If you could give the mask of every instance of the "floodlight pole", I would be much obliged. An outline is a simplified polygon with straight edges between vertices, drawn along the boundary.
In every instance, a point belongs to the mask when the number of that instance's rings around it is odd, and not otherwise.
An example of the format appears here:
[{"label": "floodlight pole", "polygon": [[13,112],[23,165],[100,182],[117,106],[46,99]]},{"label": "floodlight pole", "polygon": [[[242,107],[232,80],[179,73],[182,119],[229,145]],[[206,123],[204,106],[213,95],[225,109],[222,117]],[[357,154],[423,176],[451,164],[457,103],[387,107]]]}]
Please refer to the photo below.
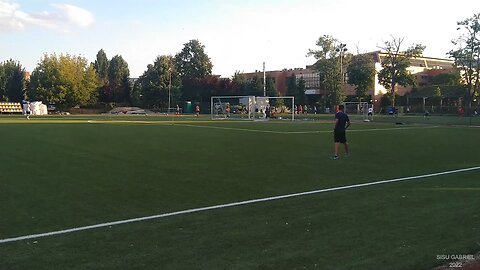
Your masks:
[{"label": "floodlight pole", "polygon": [[[340,69],[341,85],[341,89],[343,89],[344,82],[343,65],[343,58],[345,54],[348,49],[346,48],[346,44],[341,43],[336,49],[336,50],[334,51],[339,52],[340,62]],[[335,92],[335,104],[334,104],[336,107],[338,101],[336,100],[337,98],[337,92]]]},{"label": "floodlight pole", "polygon": [[171,102],[171,70],[169,67],[169,83],[168,92],[169,90],[168,95],[168,105],[167,114],[170,114]]},{"label": "floodlight pole", "polygon": [[263,84],[264,98],[266,95],[266,75],[265,66],[265,62],[263,62]]}]

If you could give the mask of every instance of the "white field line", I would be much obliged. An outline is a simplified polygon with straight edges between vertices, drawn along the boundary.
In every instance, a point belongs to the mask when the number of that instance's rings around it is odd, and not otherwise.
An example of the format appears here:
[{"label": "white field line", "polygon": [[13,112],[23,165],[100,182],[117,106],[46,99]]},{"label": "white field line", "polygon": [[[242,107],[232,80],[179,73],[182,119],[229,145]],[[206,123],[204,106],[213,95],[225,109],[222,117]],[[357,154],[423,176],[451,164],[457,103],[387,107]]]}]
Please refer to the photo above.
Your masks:
[{"label": "white field line", "polygon": [[[116,124],[114,123],[123,124],[131,123],[136,124],[159,124],[173,126],[179,126],[201,128],[213,129],[226,130],[238,131],[251,132],[261,133],[280,134],[311,134],[328,133],[332,133],[332,130],[312,131],[283,131],[261,130],[257,129],[235,128],[229,127],[209,126],[199,125],[187,124],[180,122],[172,122],[150,121],[122,120],[104,121],[88,120],[87,123],[98,124]],[[381,128],[363,129],[359,130],[351,129],[347,132],[357,132],[380,131],[405,130],[416,129],[437,128],[440,126],[422,126],[420,127],[413,127],[391,128]]]},{"label": "white field line", "polygon": [[191,209],[168,213],[143,217],[103,223],[92,225],[44,233],[28,235],[10,238],[0,239],[0,244],[5,243],[20,241],[64,234],[81,231],[107,227],[130,223],[182,215],[218,209],[240,206],[257,203],[284,199],[309,195],[313,194],[330,192],[378,185],[403,181],[434,177],[439,176],[465,172],[479,170],[480,166],[474,167],[454,170],[428,174],[422,175],[399,178],[366,183],[343,186],[304,192],[277,196],[243,201],[211,206]]},{"label": "white field line", "polygon": [[[175,126],[195,127],[198,128],[218,129],[225,130],[241,131],[250,132],[266,133],[283,134],[307,134],[328,133],[332,133],[333,129],[332,130],[312,131],[282,131],[260,130],[254,129],[232,128],[228,127],[208,126],[199,125],[181,124],[176,123]],[[423,126],[421,127],[414,127],[392,128],[383,128],[361,129],[357,130],[353,129],[354,130],[350,129],[346,132],[356,132],[379,131],[385,131],[400,130],[417,129],[434,128],[438,128],[438,126]],[[332,127],[333,128],[333,124]]]}]

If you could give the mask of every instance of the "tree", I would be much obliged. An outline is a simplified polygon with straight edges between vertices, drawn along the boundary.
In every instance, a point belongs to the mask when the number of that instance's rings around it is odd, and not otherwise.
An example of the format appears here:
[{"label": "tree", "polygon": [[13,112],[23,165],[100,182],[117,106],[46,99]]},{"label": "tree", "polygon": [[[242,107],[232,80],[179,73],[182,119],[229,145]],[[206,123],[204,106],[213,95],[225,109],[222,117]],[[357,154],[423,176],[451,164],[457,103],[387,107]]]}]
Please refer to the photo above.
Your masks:
[{"label": "tree", "polygon": [[0,99],[3,100],[13,102],[21,102],[24,98],[26,84],[25,75],[25,71],[19,62],[18,62],[11,59],[0,64]]},{"label": "tree", "polygon": [[68,108],[78,105],[86,105],[95,103],[97,99],[98,78],[95,72],[93,64],[88,65],[87,61],[84,57],[67,55],[62,55],[58,56],[54,54],[52,55],[44,55],[35,69],[32,73],[29,91],[32,98],[43,101],[48,104],[54,103],[58,106]]},{"label": "tree", "polygon": [[105,88],[102,94],[102,98],[104,102],[130,103],[130,95],[131,87],[129,81],[129,72],[128,63],[119,55],[115,55],[110,61],[108,67],[108,84]]},{"label": "tree", "polygon": [[212,74],[212,68],[213,66],[210,59],[204,50],[205,46],[201,44],[198,40],[194,39],[184,44],[184,48],[175,57],[176,68],[179,74],[182,79],[201,79]]},{"label": "tree", "polygon": [[287,96],[292,96],[296,97],[298,93],[298,88],[297,83],[296,76],[297,75],[293,74],[287,78]]},{"label": "tree", "polygon": [[443,86],[457,86],[461,85],[460,82],[460,75],[457,71],[456,73],[444,73],[436,75],[432,77],[430,77],[430,84],[434,85]]},{"label": "tree", "polygon": [[242,73],[239,72],[241,71],[236,71],[233,76],[231,81],[232,93],[232,94],[237,95],[245,95],[246,92],[248,87],[247,85],[247,81]]},{"label": "tree", "polygon": [[263,80],[257,75],[250,81],[249,86],[249,88],[248,95],[259,96],[263,96]]},{"label": "tree", "polygon": [[317,40],[316,45],[321,48],[317,50],[309,50],[307,56],[313,56],[318,60],[314,65],[315,69],[319,72],[321,79],[320,85],[326,92],[326,98],[330,106],[333,106],[345,100],[346,96],[343,87],[344,80],[343,73],[343,66],[348,64],[351,55],[347,53],[345,45],[338,40],[328,35],[324,35]]},{"label": "tree", "polygon": [[[296,75],[292,73],[288,78],[287,76],[287,87],[286,96],[293,96],[295,100],[294,103],[298,102],[298,96],[299,94],[298,89],[298,85],[296,77]],[[289,107],[293,107],[292,106],[290,99],[287,99],[287,100],[285,105]]]},{"label": "tree", "polygon": [[298,94],[296,98],[295,99],[295,103],[298,104],[305,104],[306,102],[306,93],[305,95],[306,87],[306,82],[302,76],[298,81],[297,90],[298,88]]},{"label": "tree", "polygon": [[454,58],[454,64],[460,72],[463,82],[466,86],[468,92],[466,95],[468,108],[471,109],[471,102],[475,97],[479,95],[480,77],[480,20],[480,13],[477,13],[472,17],[456,23],[458,26],[457,30],[463,30],[463,32],[456,40],[451,41],[455,45],[459,47],[455,50],[450,50],[449,55]]},{"label": "tree", "polygon": [[135,84],[136,94],[134,95],[137,100],[140,100],[142,105],[152,108],[168,108],[168,98],[169,90],[172,98],[171,102],[177,102],[179,98],[180,79],[178,73],[176,72],[173,55],[161,55],[156,58],[153,64],[149,64],[146,71],[143,73]]},{"label": "tree", "polygon": [[96,55],[96,59],[94,63],[94,67],[99,78],[103,84],[107,84],[108,83],[108,79],[109,61],[106,54],[102,48]]},{"label": "tree", "polygon": [[104,102],[108,100],[107,99],[106,94],[108,90],[108,86],[109,82],[108,79],[109,61],[105,52],[102,48],[98,53],[97,53],[95,62],[93,64],[94,67],[98,78],[99,78],[99,82],[98,91],[100,98],[100,100]]},{"label": "tree", "polygon": [[368,91],[374,88],[376,70],[375,69],[375,64],[372,55],[368,54],[360,54],[353,56],[347,68],[348,80],[349,85],[355,85],[356,93],[358,100],[361,101],[361,99],[368,96]]},{"label": "tree", "polygon": [[433,96],[431,97],[432,103],[432,105],[442,105],[442,101],[443,97],[441,89],[439,86],[436,86],[434,89]]},{"label": "tree", "polygon": [[277,97],[279,96],[275,82],[274,78],[270,77],[267,77],[266,80],[266,96],[273,97]]},{"label": "tree", "polygon": [[401,51],[402,44],[404,40],[403,38],[398,38],[392,37],[392,41],[385,41],[383,46],[381,48],[386,54],[381,63],[382,69],[378,74],[379,83],[387,89],[389,89],[392,99],[392,106],[395,106],[395,91],[397,85],[407,86],[416,84],[415,77],[406,69],[411,65],[410,60],[419,56],[421,56],[426,46],[419,44],[413,44],[406,51]]}]

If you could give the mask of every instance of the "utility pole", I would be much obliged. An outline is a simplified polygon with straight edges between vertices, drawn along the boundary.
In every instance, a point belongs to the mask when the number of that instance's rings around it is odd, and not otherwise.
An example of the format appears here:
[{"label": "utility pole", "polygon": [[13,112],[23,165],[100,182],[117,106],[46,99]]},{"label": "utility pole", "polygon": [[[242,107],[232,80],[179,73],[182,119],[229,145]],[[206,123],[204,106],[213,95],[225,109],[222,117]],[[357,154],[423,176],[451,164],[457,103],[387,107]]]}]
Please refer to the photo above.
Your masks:
[{"label": "utility pole", "polygon": [[[344,83],[343,63],[343,58],[348,49],[346,48],[346,44],[341,43],[336,49],[336,52],[339,52],[340,62],[340,71],[341,83],[340,88],[343,89]],[[334,100],[335,106],[337,105],[336,103],[340,101],[337,101],[337,88],[336,90]]]},{"label": "utility pole", "polygon": [[172,74],[171,68],[168,69],[169,73],[169,78],[168,95],[168,105],[167,114],[170,114],[171,100],[171,74],[172,76],[171,72]]},{"label": "utility pole", "polygon": [[266,75],[265,66],[265,62],[263,62],[263,86],[264,96],[266,96]]}]

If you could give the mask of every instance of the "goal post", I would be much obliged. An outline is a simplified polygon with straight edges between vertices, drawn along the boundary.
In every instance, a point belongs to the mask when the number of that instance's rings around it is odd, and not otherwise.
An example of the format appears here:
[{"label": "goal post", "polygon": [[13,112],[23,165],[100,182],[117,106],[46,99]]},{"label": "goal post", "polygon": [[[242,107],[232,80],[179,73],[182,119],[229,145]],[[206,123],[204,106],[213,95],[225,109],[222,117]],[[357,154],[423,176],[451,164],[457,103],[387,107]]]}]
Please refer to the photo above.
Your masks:
[{"label": "goal post", "polygon": [[281,97],[266,97],[244,96],[211,96],[211,116],[212,120],[230,119],[235,120],[267,120],[271,119],[288,120],[294,120],[294,110],[291,109],[294,107],[294,97],[289,96]]},{"label": "goal post", "polygon": [[352,114],[363,115],[361,116],[365,119],[367,119],[368,110],[371,105],[368,104],[368,102],[344,102],[343,105],[344,105],[345,113]]},{"label": "goal post", "polygon": [[263,119],[282,120],[295,120],[294,108],[295,104],[295,100],[293,96],[282,96],[278,97],[256,97],[256,102],[255,119],[259,120]]},{"label": "goal post", "polygon": [[255,108],[255,96],[211,96],[211,114],[212,120],[227,119],[241,119],[248,120],[253,119]]}]

